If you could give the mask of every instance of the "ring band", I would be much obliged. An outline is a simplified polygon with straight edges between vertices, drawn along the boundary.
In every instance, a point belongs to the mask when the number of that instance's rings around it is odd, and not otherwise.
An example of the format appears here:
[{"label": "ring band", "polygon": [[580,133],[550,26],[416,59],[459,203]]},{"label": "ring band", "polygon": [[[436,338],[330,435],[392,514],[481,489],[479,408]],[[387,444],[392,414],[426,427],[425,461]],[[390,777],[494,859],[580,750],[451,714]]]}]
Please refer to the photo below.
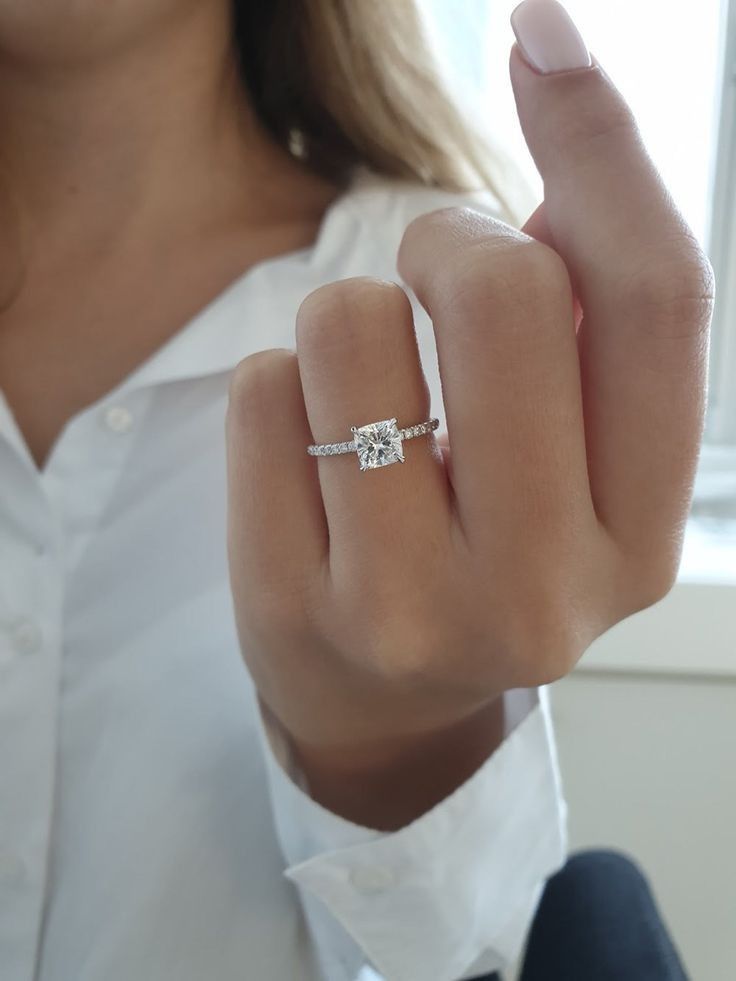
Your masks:
[{"label": "ring band", "polygon": [[434,418],[406,428],[398,429],[396,417],[368,424],[359,427],[351,426],[351,432],[355,435],[351,441],[325,444],[312,444],[307,447],[307,453],[314,456],[329,456],[357,452],[361,470],[373,469],[398,462],[404,462],[403,447],[403,440],[429,434],[439,427],[439,419]]}]

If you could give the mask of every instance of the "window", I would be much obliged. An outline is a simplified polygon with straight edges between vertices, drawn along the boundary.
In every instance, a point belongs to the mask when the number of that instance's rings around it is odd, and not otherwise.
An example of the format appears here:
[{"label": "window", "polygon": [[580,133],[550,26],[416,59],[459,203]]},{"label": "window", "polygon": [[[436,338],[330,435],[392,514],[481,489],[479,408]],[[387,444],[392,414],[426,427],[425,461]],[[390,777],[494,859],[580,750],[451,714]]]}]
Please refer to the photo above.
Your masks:
[{"label": "window", "polygon": [[712,183],[713,201],[708,239],[708,250],[716,272],[717,288],[716,319],[711,354],[711,404],[708,430],[705,436],[715,443],[736,446],[736,0],[724,5],[721,58],[719,65],[721,82],[720,107]]}]

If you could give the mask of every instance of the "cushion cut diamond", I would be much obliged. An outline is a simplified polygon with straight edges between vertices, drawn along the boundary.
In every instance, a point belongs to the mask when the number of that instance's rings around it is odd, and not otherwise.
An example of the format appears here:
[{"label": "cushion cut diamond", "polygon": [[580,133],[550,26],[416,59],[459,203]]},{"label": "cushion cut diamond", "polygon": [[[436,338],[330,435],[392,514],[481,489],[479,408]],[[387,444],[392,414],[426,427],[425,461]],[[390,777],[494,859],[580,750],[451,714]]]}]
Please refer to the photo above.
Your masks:
[{"label": "cushion cut diamond", "polygon": [[402,438],[397,427],[396,418],[373,423],[360,427],[351,427],[354,437],[361,470],[373,469],[397,462],[404,462]]}]

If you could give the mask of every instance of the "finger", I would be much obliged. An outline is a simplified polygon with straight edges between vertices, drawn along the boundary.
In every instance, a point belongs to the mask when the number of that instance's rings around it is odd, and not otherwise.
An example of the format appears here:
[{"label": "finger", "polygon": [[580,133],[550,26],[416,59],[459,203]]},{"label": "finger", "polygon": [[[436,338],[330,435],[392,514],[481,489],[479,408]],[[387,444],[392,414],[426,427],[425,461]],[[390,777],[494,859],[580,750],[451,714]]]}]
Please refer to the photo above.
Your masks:
[{"label": "finger", "polygon": [[[362,277],[329,284],[309,295],[300,308],[297,319],[297,350],[307,412],[314,443],[344,442],[353,439],[352,428],[396,417],[398,428],[412,426],[431,418],[429,391],[421,366],[409,300],[400,286]],[[435,547],[449,521],[447,479],[433,433],[403,441],[404,461],[361,472],[357,453],[309,458],[319,477],[330,535],[330,568],[335,579],[357,562],[367,569],[386,568],[392,554],[418,558],[423,548]]]},{"label": "finger", "polygon": [[706,261],[646,154],[629,108],[595,59],[591,62],[565,11],[554,0],[528,0],[514,11],[512,21],[519,45],[511,48],[510,71],[522,130],[544,182],[546,218],[555,248],[567,265],[584,313],[581,329],[581,367],[592,494],[599,519],[622,545],[646,553],[663,546],[686,515],[702,427],[706,366],[706,340],[712,290]]},{"label": "finger", "polygon": [[435,333],[457,503],[466,537],[497,552],[503,534],[510,546],[517,549],[521,530],[530,538],[536,532],[543,545],[555,530],[572,532],[579,521],[594,518],[587,477],[578,357],[576,349],[571,288],[563,262],[553,250],[503,223],[466,209],[445,209],[416,219],[406,230],[399,251],[398,268],[431,317]]},{"label": "finger", "polygon": [[[542,202],[527,220],[521,230],[526,234],[554,249],[555,245],[554,239],[546,217],[544,202]],[[574,319],[576,332],[578,331],[582,318],[582,309],[578,297],[574,295]]]},{"label": "finger", "polygon": [[287,594],[297,600],[314,580],[327,557],[327,528],[318,480],[304,449],[310,437],[295,352],[276,348],[251,355],[238,364],[231,383],[227,419],[228,518],[230,564],[234,593],[245,604],[255,596],[286,605]]}]

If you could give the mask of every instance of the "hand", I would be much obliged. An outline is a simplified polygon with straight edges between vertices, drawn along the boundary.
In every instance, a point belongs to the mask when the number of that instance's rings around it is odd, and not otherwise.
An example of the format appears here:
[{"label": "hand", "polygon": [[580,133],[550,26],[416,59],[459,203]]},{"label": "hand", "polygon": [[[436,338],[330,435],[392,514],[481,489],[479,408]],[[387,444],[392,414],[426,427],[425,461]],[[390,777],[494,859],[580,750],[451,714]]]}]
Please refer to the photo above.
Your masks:
[{"label": "hand", "polygon": [[[523,132],[545,183],[545,202],[522,232],[467,209],[442,210],[415,220],[404,233],[398,268],[430,315],[435,330],[448,429],[447,441],[425,436],[404,443],[406,463],[360,473],[355,454],[316,459],[306,454],[307,443],[349,440],[351,426],[395,416],[405,426],[431,417],[428,391],[417,352],[409,301],[399,285],[356,278],[324,286],[307,297],[297,315],[296,351],[263,351],[244,360],[235,372],[228,415],[229,545],[232,585],[242,649],[263,702],[284,726],[305,761],[389,762],[392,750],[452,729],[509,690],[548,683],[568,673],[594,639],[617,622],[665,597],[676,577],[703,424],[708,335],[713,291],[711,267],[669,197],[641,144],[631,113],[599,65],[554,75],[537,75],[514,46],[509,66]],[[584,314],[576,336],[576,305]]]}]

